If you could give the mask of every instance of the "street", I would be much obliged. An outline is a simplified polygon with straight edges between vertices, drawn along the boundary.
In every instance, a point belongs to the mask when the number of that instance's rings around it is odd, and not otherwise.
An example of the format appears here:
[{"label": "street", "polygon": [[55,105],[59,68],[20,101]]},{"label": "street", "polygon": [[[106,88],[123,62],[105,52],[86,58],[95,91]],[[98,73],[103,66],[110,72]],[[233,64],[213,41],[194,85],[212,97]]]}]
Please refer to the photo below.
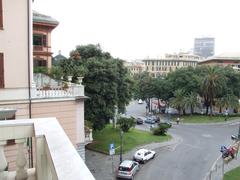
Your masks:
[{"label": "street", "polygon": [[[172,128],[168,129],[170,134],[174,134],[180,137],[182,141],[178,144],[171,147],[163,148],[155,150],[158,154],[155,159],[145,164],[137,174],[135,179],[138,180],[144,179],[151,180],[161,179],[162,180],[202,180],[216,159],[220,154],[220,145],[228,145],[232,142],[230,138],[232,134],[237,134],[238,126],[234,125],[184,125],[182,124],[178,125],[174,124]],[[132,102],[127,109],[127,114],[130,115],[136,116],[145,114],[145,104],[137,104],[137,102]],[[142,129],[148,130],[150,126],[145,124],[143,125],[137,125],[137,128]]]},{"label": "street", "polygon": [[[231,138],[231,134],[237,134],[238,130],[238,123],[206,125],[180,124],[173,123],[173,125],[168,132],[178,139],[175,143],[171,145],[153,148],[156,153],[155,159],[149,161],[145,164],[141,166],[140,170],[133,179],[138,180],[203,180],[212,165],[219,155],[221,155],[220,150],[221,145],[228,145],[232,143]],[[108,180],[112,179],[111,166],[111,157],[109,156],[87,150],[86,153],[87,164],[97,180]],[[127,108],[126,116],[144,116],[146,112],[146,104],[138,104],[137,101],[133,101]],[[150,125],[145,123],[142,125],[136,125],[136,128],[148,131],[150,130]],[[131,159],[134,153],[134,150],[123,155],[124,159]],[[119,161],[119,156],[114,156],[115,166]]]}]

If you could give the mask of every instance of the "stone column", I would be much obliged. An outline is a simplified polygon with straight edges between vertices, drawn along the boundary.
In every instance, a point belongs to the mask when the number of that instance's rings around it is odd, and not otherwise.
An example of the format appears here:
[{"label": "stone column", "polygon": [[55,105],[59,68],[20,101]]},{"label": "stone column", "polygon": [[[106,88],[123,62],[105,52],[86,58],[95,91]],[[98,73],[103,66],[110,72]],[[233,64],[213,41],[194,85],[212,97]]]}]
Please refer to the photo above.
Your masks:
[{"label": "stone column", "polygon": [[16,163],[17,168],[16,175],[16,180],[26,180],[28,178],[27,169],[26,171],[25,167],[27,163],[27,160],[25,156],[24,149],[25,139],[17,139],[16,141],[15,139],[15,143],[17,144],[18,149]]}]

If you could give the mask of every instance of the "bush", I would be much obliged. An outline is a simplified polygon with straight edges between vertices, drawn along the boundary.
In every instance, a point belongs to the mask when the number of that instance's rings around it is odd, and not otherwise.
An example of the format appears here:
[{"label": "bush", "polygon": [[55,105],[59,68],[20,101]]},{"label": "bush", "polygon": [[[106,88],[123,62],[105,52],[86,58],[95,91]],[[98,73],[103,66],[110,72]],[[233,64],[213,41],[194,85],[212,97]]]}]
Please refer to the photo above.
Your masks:
[{"label": "bush", "polygon": [[135,119],[133,117],[129,118],[124,117],[120,117],[117,121],[117,124],[119,124],[120,128],[123,132],[128,132],[130,128],[135,126]]},{"label": "bush", "polygon": [[154,135],[166,135],[167,131],[171,126],[169,124],[165,123],[160,123],[158,127],[152,129],[152,131]]}]

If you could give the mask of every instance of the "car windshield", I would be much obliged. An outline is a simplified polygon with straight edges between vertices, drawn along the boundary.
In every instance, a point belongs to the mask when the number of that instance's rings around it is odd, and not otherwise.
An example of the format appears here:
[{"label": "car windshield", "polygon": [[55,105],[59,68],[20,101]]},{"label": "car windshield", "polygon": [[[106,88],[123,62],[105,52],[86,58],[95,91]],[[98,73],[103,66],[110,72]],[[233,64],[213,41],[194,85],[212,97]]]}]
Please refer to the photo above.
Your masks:
[{"label": "car windshield", "polygon": [[130,171],[130,168],[126,167],[124,167],[120,166],[119,169],[121,171]]}]

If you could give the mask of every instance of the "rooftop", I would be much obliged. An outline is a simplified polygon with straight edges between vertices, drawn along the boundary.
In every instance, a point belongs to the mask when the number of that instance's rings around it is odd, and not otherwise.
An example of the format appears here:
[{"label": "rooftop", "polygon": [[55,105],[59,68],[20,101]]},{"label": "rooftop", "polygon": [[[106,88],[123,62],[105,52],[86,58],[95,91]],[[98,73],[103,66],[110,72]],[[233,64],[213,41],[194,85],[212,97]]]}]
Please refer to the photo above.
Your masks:
[{"label": "rooftop", "polygon": [[34,10],[33,11],[33,22],[38,23],[46,23],[48,24],[57,26],[59,23],[58,21],[50,16],[45,15],[38,12]]}]

